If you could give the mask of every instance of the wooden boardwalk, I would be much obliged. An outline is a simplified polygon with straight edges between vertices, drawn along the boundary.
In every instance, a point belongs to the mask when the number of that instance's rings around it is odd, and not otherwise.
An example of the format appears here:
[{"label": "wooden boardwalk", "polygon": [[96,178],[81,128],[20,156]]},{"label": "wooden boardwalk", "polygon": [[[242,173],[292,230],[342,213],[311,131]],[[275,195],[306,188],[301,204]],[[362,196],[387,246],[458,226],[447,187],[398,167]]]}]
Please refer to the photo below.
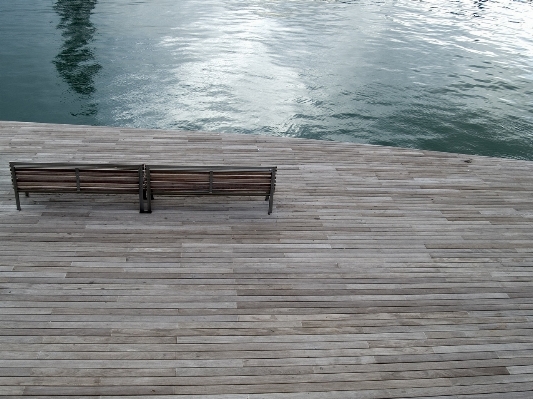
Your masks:
[{"label": "wooden boardwalk", "polygon": [[[116,398],[290,399],[457,398],[470,399],[533,398],[533,162],[528,162],[384,147],[259,136],[0,122],[0,368],[0,395],[13,397]],[[153,214],[138,214],[136,196],[34,195],[22,199],[22,211],[17,212],[8,168],[8,161],[56,161],[279,166],[273,215],[267,216],[267,203],[255,197],[155,198]]]}]

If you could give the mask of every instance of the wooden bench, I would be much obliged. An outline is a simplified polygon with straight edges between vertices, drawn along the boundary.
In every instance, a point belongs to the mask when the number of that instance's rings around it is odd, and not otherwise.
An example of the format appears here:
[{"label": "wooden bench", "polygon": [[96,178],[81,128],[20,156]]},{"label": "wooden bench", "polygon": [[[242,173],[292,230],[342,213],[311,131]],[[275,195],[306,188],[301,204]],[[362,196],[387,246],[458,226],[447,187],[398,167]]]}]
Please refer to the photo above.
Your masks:
[{"label": "wooden bench", "polygon": [[144,180],[143,165],[103,164],[40,163],[10,162],[12,180],[15,193],[17,210],[21,210],[19,192],[25,192],[27,197],[30,192],[37,193],[73,193],[77,192],[84,193],[125,194],[138,194],[140,213],[144,212],[143,192],[144,186]]},{"label": "wooden bench", "polygon": [[265,196],[265,200],[269,200],[268,215],[272,212],[277,167],[237,167],[215,166],[185,166],[181,167],[156,165],[145,165],[145,173],[148,207],[147,211],[151,213],[151,203],[154,196],[163,195],[179,196],[212,195],[220,195]]}]

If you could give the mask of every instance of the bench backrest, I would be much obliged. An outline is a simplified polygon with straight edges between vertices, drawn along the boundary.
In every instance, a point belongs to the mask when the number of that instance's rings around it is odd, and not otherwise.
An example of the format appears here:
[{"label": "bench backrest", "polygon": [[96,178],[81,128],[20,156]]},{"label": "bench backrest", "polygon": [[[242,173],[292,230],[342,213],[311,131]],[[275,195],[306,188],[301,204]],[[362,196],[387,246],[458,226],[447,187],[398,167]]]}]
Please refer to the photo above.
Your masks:
[{"label": "bench backrest", "polygon": [[32,192],[74,192],[78,191],[91,192],[134,193],[138,193],[140,181],[142,185],[142,165],[95,164],[21,163],[10,163],[12,173],[13,183],[19,191]]},{"label": "bench backrest", "polygon": [[266,196],[270,194],[275,185],[275,168],[245,167],[189,167],[155,166],[145,165],[147,188],[154,195],[201,195],[205,194],[220,195],[257,195]]}]

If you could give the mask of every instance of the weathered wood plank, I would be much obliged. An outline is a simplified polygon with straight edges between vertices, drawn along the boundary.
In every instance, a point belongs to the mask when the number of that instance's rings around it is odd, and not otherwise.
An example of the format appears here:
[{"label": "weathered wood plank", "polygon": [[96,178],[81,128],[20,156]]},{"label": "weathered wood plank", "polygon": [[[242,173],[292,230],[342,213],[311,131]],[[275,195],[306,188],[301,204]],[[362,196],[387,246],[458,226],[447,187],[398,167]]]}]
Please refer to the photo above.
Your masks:
[{"label": "weathered wood plank", "polygon": [[[95,398],[286,399],[405,398],[462,399],[529,398],[533,387],[533,268],[533,162],[395,148],[272,137],[137,129],[0,122],[0,158],[5,166],[0,175],[0,396]],[[216,203],[205,197],[157,198],[158,211],[148,216],[130,212],[134,202],[129,195],[37,194],[22,198],[24,212],[16,212],[8,161],[152,164],[177,164],[184,165],[216,164],[221,165],[278,165],[275,212],[267,217],[263,202],[233,196]],[[205,177],[181,176],[180,184],[205,183]],[[99,184],[98,174],[90,174],[88,184]],[[231,177],[231,184],[243,184],[241,177]],[[255,176],[246,181],[261,183]]]}]

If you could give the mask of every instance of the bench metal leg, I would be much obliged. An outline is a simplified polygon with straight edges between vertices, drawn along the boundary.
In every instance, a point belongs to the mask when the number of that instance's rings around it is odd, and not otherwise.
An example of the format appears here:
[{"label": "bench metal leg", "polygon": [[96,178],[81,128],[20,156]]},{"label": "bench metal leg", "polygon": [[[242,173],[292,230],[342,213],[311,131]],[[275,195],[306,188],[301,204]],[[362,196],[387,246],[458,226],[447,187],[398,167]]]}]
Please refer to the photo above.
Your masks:
[{"label": "bench metal leg", "polygon": [[15,189],[15,193],[16,205],[18,211],[21,211],[20,200],[18,190]]},{"label": "bench metal leg", "polygon": [[[147,191],[145,188],[143,191],[143,199],[146,200],[147,200]],[[154,198],[153,193],[151,196],[151,200],[155,199]]]},{"label": "bench metal leg", "polygon": [[146,195],[148,206],[147,212],[152,214],[151,206],[151,202],[153,199],[153,195],[151,191],[151,182],[150,171],[149,167],[146,167],[145,171],[146,181],[146,191],[147,189]]},{"label": "bench metal leg", "polygon": [[267,194],[267,199],[269,199],[269,207],[268,214],[269,216],[272,212],[273,204],[273,198],[275,189],[275,185],[277,168],[275,166],[272,170],[271,177],[271,181],[270,192],[268,196]]},{"label": "bench metal leg", "polygon": [[144,207],[144,199],[143,201],[144,193],[143,185],[144,181],[143,170],[142,166],[139,166],[138,174],[139,180],[139,201],[140,213],[144,213],[145,212]]},{"label": "bench metal leg", "polygon": [[[14,165],[10,163],[10,167],[12,182],[14,190],[15,197],[17,210],[19,211],[21,210],[19,194],[17,182],[16,178],[15,167]],[[26,191],[26,196],[28,196],[28,194]]]}]

